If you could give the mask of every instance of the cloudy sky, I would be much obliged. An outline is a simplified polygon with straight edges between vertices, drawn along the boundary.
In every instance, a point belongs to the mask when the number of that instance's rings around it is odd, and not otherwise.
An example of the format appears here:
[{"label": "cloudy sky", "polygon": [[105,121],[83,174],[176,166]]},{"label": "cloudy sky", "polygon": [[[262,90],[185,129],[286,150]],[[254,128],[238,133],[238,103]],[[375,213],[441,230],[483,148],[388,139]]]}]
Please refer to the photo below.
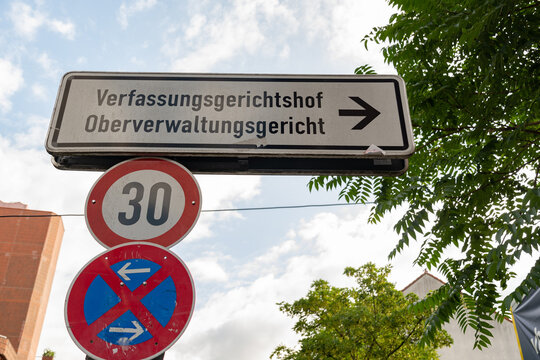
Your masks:
[{"label": "cloudy sky", "polygon": [[[382,56],[375,46],[366,51],[360,41],[374,26],[384,25],[393,11],[381,0],[201,0],[167,1],[163,0],[101,1],[4,0],[0,5],[0,200],[27,203],[31,209],[50,210],[60,214],[82,214],[87,194],[100,173],[60,171],[54,168],[44,148],[44,143],[61,76],[68,71],[184,72],[302,74],[351,74],[358,65],[370,64],[381,74],[395,73],[393,69],[383,63]],[[279,312],[276,302],[293,300],[305,295],[313,279],[324,278],[338,285],[346,284],[341,272],[347,266],[358,266],[370,260],[383,266],[397,237],[391,227],[398,213],[375,226],[366,223],[369,207],[363,206],[299,209],[202,213],[193,231],[174,250],[186,263],[194,278],[197,295],[196,307],[190,324],[182,337],[167,353],[167,358],[191,360],[224,359],[249,360],[266,359],[278,344],[293,345],[296,338],[291,328],[294,322]],[[235,208],[336,203],[338,194],[325,192],[309,193],[306,185],[310,177],[280,176],[198,176],[205,210]],[[59,359],[82,359],[83,355],[70,338],[64,323],[64,300],[71,281],[84,264],[104,250],[90,235],[83,216],[63,217],[65,232],[38,353],[48,346],[56,351]],[[411,265],[415,252],[412,248],[393,261],[392,279],[400,289],[421,274],[422,270]]]}]

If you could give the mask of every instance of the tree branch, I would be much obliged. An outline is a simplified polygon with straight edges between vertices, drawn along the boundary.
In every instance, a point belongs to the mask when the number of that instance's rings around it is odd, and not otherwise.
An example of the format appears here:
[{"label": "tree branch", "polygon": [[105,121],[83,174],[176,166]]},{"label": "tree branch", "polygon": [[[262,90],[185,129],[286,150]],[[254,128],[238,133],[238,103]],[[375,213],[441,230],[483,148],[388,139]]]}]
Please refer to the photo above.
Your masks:
[{"label": "tree branch", "polygon": [[424,319],[422,316],[416,323],[411,331],[396,348],[389,353],[386,358],[388,359],[392,355],[396,352],[407,342],[414,332],[416,328]]},{"label": "tree branch", "polygon": [[520,12],[527,9],[532,8],[534,8],[540,6],[540,1],[537,1],[536,3],[529,6],[524,7],[519,9],[518,12]]}]

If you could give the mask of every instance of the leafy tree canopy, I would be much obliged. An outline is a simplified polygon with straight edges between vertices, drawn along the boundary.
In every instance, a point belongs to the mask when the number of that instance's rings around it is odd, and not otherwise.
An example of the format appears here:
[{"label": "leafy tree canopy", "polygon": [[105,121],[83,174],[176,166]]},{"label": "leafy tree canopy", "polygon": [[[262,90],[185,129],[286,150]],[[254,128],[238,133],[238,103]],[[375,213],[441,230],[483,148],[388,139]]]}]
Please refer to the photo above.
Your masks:
[{"label": "leafy tree canopy", "polygon": [[417,360],[438,359],[435,349],[452,344],[452,340],[444,330],[435,333],[434,342],[429,346],[422,347],[418,344],[428,312],[416,313],[408,307],[418,298],[413,294],[403,295],[387,279],[391,267],[378,268],[373,264],[369,263],[357,269],[347,267],[344,274],[356,280],[356,286],[349,288],[340,288],[331,286],[325,280],[318,280],[314,282],[307,296],[292,303],[280,303],[280,310],[291,317],[298,319],[293,330],[301,336],[300,348],[294,349],[283,346],[277,347],[271,357],[283,360],[299,360],[328,359],[345,360],[390,359]]},{"label": "leafy tree canopy", "polygon": [[[341,196],[348,201],[364,203],[374,200],[370,221],[378,222],[384,215],[402,205],[407,211],[394,227],[401,237],[389,257],[393,257],[413,240],[421,241],[422,245],[416,263],[429,269],[436,268],[446,276],[448,283],[415,306],[419,309],[431,308],[435,310],[429,319],[424,341],[433,341],[435,330],[455,315],[463,329],[469,326],[475,330],[476,346],[481,348],[490,344],[490,319],[503,320],[513,300],[517,301],[540,285],[540,260],[538,254],[540,239],[540,186],[540,115],[540,2],[536,0],[428,0],[424,1],[388,0],[397,10],[387,25],[373,30],[364,40],[366,47],[373,42],[386,44],[383,53],[387,62],[393,64],[406,83],[417,151],[411,158],[408,172],[399,178],[351,177],[315,177],[309,183],[310,189],[341,188]],[[538,259],[519,286],[507,290],[509,281],[517,275],[510,270],[525,253]],[[451,248],[460,249],[460,256],[448,255]],[[370,68],[365,66],[356,70],[364,74]]]}]

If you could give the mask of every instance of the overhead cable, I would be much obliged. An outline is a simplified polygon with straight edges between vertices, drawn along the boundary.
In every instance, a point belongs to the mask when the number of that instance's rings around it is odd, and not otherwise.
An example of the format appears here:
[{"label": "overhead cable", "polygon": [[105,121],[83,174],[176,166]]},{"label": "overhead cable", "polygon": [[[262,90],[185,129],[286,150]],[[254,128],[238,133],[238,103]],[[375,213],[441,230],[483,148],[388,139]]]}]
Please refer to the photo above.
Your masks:
[{"label": "overhead cable", "polygon": [[[288,209],[310,208],[329,207],[343,206],[362,205],[362,203],[329,203],[325,204],[315,204],[293,205],[276,206],[258,207],[236,208],[214,209],[202,209],[201,212],[209,213],[212,212],[224,212],[247,211],[277,210]],[[85,214],[35,214],[33,215],[29,214],[25,215],[17,214],[9,214],[7,215],[0,215],[0,218],[35,218],[58,217],[81,217]],[[364,204],[373,204],[372,202],[368,202]]]}]

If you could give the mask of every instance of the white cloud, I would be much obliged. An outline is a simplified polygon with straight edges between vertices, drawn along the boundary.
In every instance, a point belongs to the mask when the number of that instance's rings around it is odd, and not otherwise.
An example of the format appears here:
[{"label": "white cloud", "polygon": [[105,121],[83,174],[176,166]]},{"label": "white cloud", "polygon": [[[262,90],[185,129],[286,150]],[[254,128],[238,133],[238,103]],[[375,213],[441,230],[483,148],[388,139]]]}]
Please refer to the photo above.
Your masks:
[{"label": "white cloud", "polygon": [[[304,0],[302,23],[302,27],[306,32],[309,41],[325,42],[330,57],[335,60],[340,59],[356,59],[360,64],[371,64],[379,71],[392,72],[391,67],[383,63],[383,58],[380,52],[381,46],[370,45],[374,51],[366,51],[361,41],[364,35],[369,34],[373,27],[385,25],[388,19],[395,11],[388,7],[384,1],[372,1],[344,0],[337,2],[333,0]],[[367,14],[377,14],[373,16]]]},{"label": "white cloud", "polygon": [[190,23],[187,27],[185,31],[185,40],[191,40],[200,35],[203,28],[207,23],[207,18],[205,15],[201,14],[196,14],[190,19]]},{"label": "white cloud", "polygon": [[64,21],[53,18],[49,18],[47,13],[39,9],[42,4],[37,4],[38,8],[34,9],[28,4],[21,2],[15,2],[11,4],[9,16],[14,25],[16,33],[29,40],[32,40],[37,32],[41,27],[45,27],[52,31],[62,35],[68,39],[73,40],[75,36],[75,25],[70,21]]},{"label": "white cloud", "polygon": [[220,264],[218,259],[222,259],[226,258],[223,255],[214,253],[208,253],[201,257],[195,259],[189,262],[188,266],[193,278],[198,280],[196,282],[226,282],[229,277],[227,273],[221,264]]},{"label": "white cloud", "polygon": [[9,60],[0,58],[0,79],[2,79],[0,82],[0,109],[2,112],[6,112],[10,110],[12,105],[10,98],[15,92],[21,88],[24,82],[23,77],[23,73],[21,69],[17,66],[10,62]]},{"label": "white cloud", "polygon": [[246,175],[242,176],[224,175],[198,175],[197,178],[200,186],[203,192],[203,200],[204,208],[209,209],[216,209],[221,206],[230,207],[239,200],[244,201],[252,198],[260,193],[260,188],[261,176]]},{"label": "white cloud", "polygon": [[41,100],[46,100],[48,99],[48,95],[47,90],[42,84],[34,83],[31,88],[33,95],[37,98]]},{"label": "white cloud", "polygon": [[30,123],[30,131],[14,135],[12,141],[0,136],[0,153],[1,169],[6,172],[0,178],[0,198],[4,201],[20,201],[27,204],[34,209],[44,209],[60,213],[83,213],[86,195],[99,173],[59,171],[51,165],[50,157],[41,146],[45,141],[45,133],[46,127],[44,118],[35,117]]},{"label": "white cloud", "polygon": [[285,45],[279,54],[279,57],[283,59],[287,59],[289,57],[290,53],[290,47],[287,45]]},{"label": "white cloud", "polygon": [[29,117],[26,123],[26,132],[22,133],[16,133],[13,138],[15,139],[13,146],[19,149],[30,148],[36,148],[36,146],[43,146],[46,137],[49,121],[50,119],[34,115]]},{"label": "white cloud", "polygon": [[266,271],[279,272],[280,258],[285,255],[293,252],[299,250],[299,244],[294,240],[290,238],[290,237],[294,237],[294,230],[289,233],[289,239],[279,244],[274,246],[267,252],[257,257],[252,261],[242,266],[237,271],[238,276],[243,278],[255,276],[261,272],[259,271]]},{"label": "white cloud", "polygon": [[129,17],[139,12],[150,9],[157,3],[157,0],[138,0],[134,2],[123,2],[119,8],[117,18],[119,22],[123,29],[126,29],[128,26],[128,21]]},{"label": "white cloud", "polygon": [[87,64],[88,60],[86,57],[82,56],[81,56],[79,57],[78,57],[76,61],[78,65],[83,65]]},{"label": "white cloud", "polygon": [[183,358],[193,360],[220,359],[251,360],[268,359],[273,347],[283,340],[282,335],[289,332],[291,323],[280,314],[274,300],[280,296],[276,292],[276,279],[269,276],[262,277],[247,287],[237,288],[226,293],[217,293],[204,308],[194,314],[186,332],[177,344],[168,351],[167,356],[174,358]]},{"label": "white cloud", "polygon": [[130,59],[130,63],[136,66],[140,67],[144,67],[146,61],[140,58],[141,57],[132,56]]},{"label": "white cloud", "polygon": [[68,39],[73,40],[75,36],[75,26],[72,22],[68,21],[61,21],[56,19],[52,19],[47,21],[47,26],[52,30],[62,35]]},{"label": "white cloud", "polygon": [[45,16],[38,11],[33,9],[28,5],[24,3],[18,2],[14,2],[11,6],[11,10],[9,15],[15,27],[16,32],[21,35],[27,38],[32,38],[36,32],[38,28],[42,26],[45,22]]},{"label": "white cloud", "polygon": [[54,60],[50,58],[48,54],[44,52],[39,55],[36,60],[40,66],[41,66],[44,71],[45,76],[56,79],[61,71],[57,61]]},{"label": "white cloud", "polygon": [[[366,51],[361,41],[363,36],[369,33],[373,27],[383,25],[394,11],[383,1],[331,0],[305,0],[301,2],[290,0],[251,0],[235,0],[230,3],[221,4],[207,3],[200,4],[193,12],[186,27],[170,26],[166,42],[161,51],[171,58],[171,70],[183,72],[192,71],[212,71],[217,65],[227,61],[256,53],[282,60],[290,58],[294,42],[317,44],[326,49],[327,57],[333,61],[348,61],[354,64],[371,64],[380,72],[395,72],[391,67],[384,63],[380,48],[372,44],[373,51]],[[367,14],[378,14],[371,17]]]},{"label": "white cloud", "polygon": [[[202,210],[231,209],[240,201],[248,200],[259,194],[261,180],[260,176],[245,176],[217,175],[197,175],[196,178],[201,188],[202,200]],[[186,239],[182,240],[189,242],[208,237],[212,235],[211,225],[216,221],[223,221],[235,217],[241,217],[237,212],[206,212],[201,214],[196,226]]]},{"label": "white cloud", "polygon": [[209,9],[205,8],[201,9],[191,17],[189,25],[184,28],[182,34],[169,39],[163,48],[163,52],[170,55],[173,59],[171,65],[171,71],[209,71],[219,63],[230,59],[241,54],[253,54],[259,51],[279,51],[271,49],[279,42],[297,29],[297,22],[290,8],[276,0],[235,0],[230,6],[222,4],[216,5]]}]

